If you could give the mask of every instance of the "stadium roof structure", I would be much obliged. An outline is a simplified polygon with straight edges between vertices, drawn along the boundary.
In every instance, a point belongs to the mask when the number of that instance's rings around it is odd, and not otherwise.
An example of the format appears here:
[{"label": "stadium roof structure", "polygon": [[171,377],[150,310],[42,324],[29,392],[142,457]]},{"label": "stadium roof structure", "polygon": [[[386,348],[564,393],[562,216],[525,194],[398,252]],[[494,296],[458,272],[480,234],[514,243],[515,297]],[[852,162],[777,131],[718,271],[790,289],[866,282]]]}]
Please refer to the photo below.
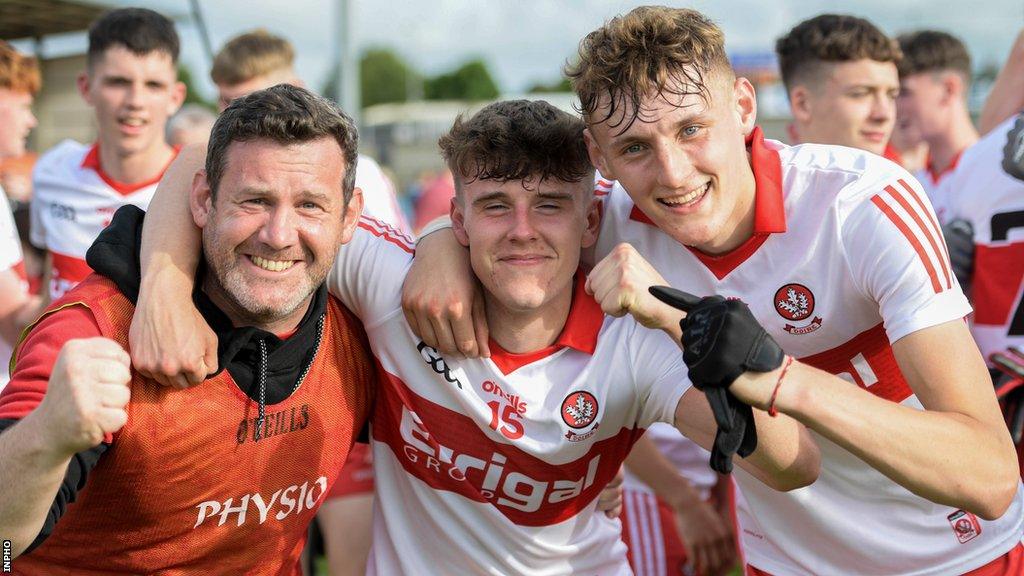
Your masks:
[{"label": "stadium roof structure", "polygon": [[97,3],[67,0],[0,0],[0,39],[11,40],[26,38],[39,38],[53,34],[80,31],[87,29],[91,21],[111,6]]}]

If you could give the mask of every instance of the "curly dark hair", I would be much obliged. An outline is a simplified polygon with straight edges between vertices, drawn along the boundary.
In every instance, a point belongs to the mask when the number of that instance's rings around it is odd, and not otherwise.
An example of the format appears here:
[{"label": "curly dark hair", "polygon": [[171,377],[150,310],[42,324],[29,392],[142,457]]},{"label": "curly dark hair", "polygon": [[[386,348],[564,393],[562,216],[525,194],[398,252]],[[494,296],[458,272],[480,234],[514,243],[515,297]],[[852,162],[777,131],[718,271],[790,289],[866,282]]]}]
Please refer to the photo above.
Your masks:
[{"label": "curly dark hair", "polygon": [[583,136],[584,124],[582,120],[557,108],[545,101],[515,100],[490,104],[467,119],[461,114],[455,121],[450,131],[439,139],[442,156],[455,177],[456,189],[461,195],[462,181],[481,179],[501,181],[557,179],[566,182],[580,182],[594,174]]}]

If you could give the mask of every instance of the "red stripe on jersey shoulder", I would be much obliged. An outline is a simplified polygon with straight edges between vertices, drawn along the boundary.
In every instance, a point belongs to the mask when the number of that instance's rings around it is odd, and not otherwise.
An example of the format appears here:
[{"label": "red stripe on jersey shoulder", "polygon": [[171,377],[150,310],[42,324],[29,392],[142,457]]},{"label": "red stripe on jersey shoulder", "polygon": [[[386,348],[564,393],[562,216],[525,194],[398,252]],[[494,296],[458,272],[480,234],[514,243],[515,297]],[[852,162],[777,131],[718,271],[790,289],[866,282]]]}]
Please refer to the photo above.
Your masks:
[{"label": "red stripe on jersey shoulder", "polygon": [[[499,434],[471,417],[419,396],[398,377],[382,370],[384,388],[377,398],[373,424],[374,441],[386,443],[406,473],[436,490],[456,493],[474,502],[489,504],[515,524],[525,526],[547,526],[565,521],[586,508],[614,476],[634,443],[645,430],[624,428],[613,436],[593,443],[585,454],[570,462],[554,463],[540,459],[517,445],[494,439]],[[532,422],[537,422],[538,418],[516,418],[525,431],[524,440],[530,439]],[[552,441],[561,442],[568,449],[574,446],[561,437]]]},{"label": "red stripe on jersey shoulder", "polygon": [[897,403],[901,402],[913,394],[897,363],[883,325],[880,323],[836,347],[804,358],[799,358],[801,362],[836,375],[848,375],[853,382],[877,396]]},{"label": "red stripe on jersey shoulder", "polygon": [[926,207],[921,195],[915,190],[903,179],[899,179],[898,182],[916,202],[921,212],[926,215],[930,222],[933,230],[942,242],[944,250],[948,257],[948,248],[946,245],[945,240],[940,227],[934,216],[933,211],[929,211]]},{"label": "red stripe on jersey shoulder", "polygon": [[365,215],[360,217],[359,227],[364,229],[377,236],[400,247],[405,251],[411,254],[415,253],[415,245],[411,238],[387,224],[374,218]]},{"label": "red stripe on jersey shoulder", "polygon": [[[884,188],[911,217],[925,237],[938,259],[946,281],[946,287],[951,288],[950,271],[946,261],[948,257],[941,231],[922,201],[911,187],[904,180],[898,180],[909,196],[916,200],[917,208],[913,208],[903,194],[890,185]],[[920,214],[926,215],[932,226],[925,223]],[[943,249],[938,248],[941,242]]]},{"label": "red stripe on jersey shoulder", "polygon": [[890,220],[904,236],[914,249],[925,268],[929,276],[934,293],[940,293],[943,289],[939,281],[938,275],[930,258],[917,236],[903,220],[880,196],[876,194],[871,199],[872,203],[876,205]]}]

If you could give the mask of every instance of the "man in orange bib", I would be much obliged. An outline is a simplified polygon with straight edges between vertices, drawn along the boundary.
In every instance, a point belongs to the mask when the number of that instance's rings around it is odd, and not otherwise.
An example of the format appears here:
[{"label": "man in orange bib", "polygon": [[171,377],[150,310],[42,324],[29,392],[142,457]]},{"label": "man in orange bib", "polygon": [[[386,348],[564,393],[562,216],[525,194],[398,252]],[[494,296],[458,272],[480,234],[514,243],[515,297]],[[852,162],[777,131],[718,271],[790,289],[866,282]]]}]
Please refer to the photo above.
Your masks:
[{"label": "man in orange bib", "polygon": [[[194,220],[203,230],[203,279],[195,293],[196,306],[220,337],[217,357],[204,360],[220,369],[191,391],[157,385],[131,370],[126,350],[136,294],[125,281],[139,270],[124,270],[125,278],[92,276],[51,306],[18,346],[12,380],[0,398],[0,521],[4,538],[11,538],[15,574],[202,573],[301,574],[298,564],[307,529],[367,417],[372,400],[374,368],[360,323],[323,287],[339,246],[350,239],[362,207],[361,193],[354,185],[358,135],[351,119],[331,103],[300,88],[282,85],[252,94],[232,104],[214,126],[205,170],[197,175],[189,201]],[[104,258],[103,243],[94,246],[89,258]]]}]

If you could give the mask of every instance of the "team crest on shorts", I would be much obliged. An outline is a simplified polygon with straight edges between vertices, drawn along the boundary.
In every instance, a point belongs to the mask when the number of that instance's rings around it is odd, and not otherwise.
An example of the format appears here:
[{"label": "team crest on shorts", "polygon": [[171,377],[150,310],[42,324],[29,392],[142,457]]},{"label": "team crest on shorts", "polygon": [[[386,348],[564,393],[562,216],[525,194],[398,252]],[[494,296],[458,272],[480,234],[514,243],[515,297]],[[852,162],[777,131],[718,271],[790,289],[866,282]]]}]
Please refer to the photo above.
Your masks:
[{"label": "team crest on shorts", "polygon": [[[785,319],[794,322],[800,322],[811,317],[814,311],[815,301],[813,293],[805,286],[795,283],[783,285],[775,294],[773,304],[776,311]],[[820,317],[814,316],[808,324],[801,326],[785,323],[784,330],[796,336],[813,332],[820,328],[822,321]]]},{"label": "team crest on shorts", "polygon": [[963,544],[977,537],[982,531],[980,523],[974,514],[962,510],[958,510],[947,517],[957,538],[959,543]]},{"label": "team crest on shorts", "polygon": [[[577,430],[588,427],[595,422],[598,411],[598,401],[592,393],[585,391],[575,391],[566,396],[561,405],[561,416],[564,422],[570,427]],[[571,431],[565,436],[571,441],[578,441],[590,436],[593,432],[593,429],[590,433],[580,436]]]}]

